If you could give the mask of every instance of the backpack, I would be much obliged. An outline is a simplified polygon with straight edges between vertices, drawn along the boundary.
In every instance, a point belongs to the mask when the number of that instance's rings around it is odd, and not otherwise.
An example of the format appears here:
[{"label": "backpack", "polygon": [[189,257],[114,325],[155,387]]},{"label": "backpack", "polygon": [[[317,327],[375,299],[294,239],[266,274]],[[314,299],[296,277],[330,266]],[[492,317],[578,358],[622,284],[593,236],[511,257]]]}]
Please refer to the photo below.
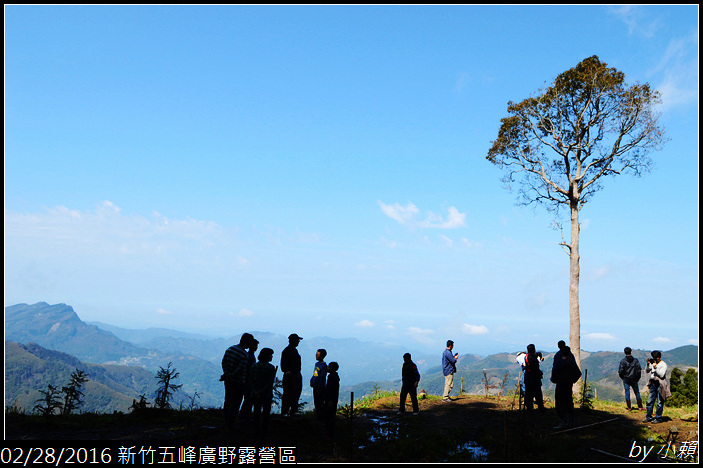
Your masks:
[{"label": "backpack", "polygon": [[640,366],[639,360],[635,359],[635,366],[634,380],[638,381],[641,379],[642,373],[641,364]]}]

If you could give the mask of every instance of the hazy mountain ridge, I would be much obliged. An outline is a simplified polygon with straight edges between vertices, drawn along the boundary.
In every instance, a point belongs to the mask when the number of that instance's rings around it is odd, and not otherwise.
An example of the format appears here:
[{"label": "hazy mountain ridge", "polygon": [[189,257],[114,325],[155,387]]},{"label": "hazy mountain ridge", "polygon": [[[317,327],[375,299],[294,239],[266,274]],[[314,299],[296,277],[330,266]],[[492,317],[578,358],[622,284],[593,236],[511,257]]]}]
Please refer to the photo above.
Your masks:
[{"label": "hazy mountain ridge", "polygon": [[200,396],[198,402],[204,406],[214,406],[221,403],[225,393],[219,379],[221,368],[209,361],[175,352],[163,352],[159,350],[140,347],[118,338],[112,333],[82,322],[73,309],[65,304],[51,305],[39,303],[33,305],[21,304],[5,308],[5,339],[23,344],[35,343],[44,348],[70,354],[84,363],[111,364],[126,366],[141,366],[152,373],[172,362],[180,373],[180,381],[183,385],[179,397],[198,392]]},{"label": "hazy mountain ridge", "polygon": [[140,394],[144,393],[148,394],[155,386],[154,374],[141,367],[136,367],[85,363],[68,354],[43,348],[35,343],[23,344],[5,341],[5,406],[20,408],[31,411],[38,399],[42,397],[38,390],[46,390],[48,384],[60,388],[68,384],[71,372],[78,369],[87,373],[89,381],[82,387],[85,403],[79,410],[100,412],[127,411],[133,400],[138,399]]},{"label": "hazy mountain ridge", "polygon": [[[46,384],[65,385],[64,381],[48,381],[39,377],[51,361],[61,362],[70,373],[78,364],[96,367],[91,371],[106,377],[91,384],[105,386],[93,389],[105,394],[115,390],[121,403],[106,407],[121,407],[143,392],[151,400],[156,386],[155,372],[169,362],[180,372],[180,383],[184,385],[176,400],[182,401],[197,391],[200,395],[197,404],[207,407],[221,407],[224,394],[220,380],[220,360],[226,348],[238,342],[239,335],[229,338],[213,338],[165,329],[130,330],[99,323],[85,324],[71,307],[64,304],[51,306],[43,302],[32,305],[20,304],[5,308],[6,340],[24,343],[24,354],[13,356],[14,366],[9,374],[6,367],[6,387],[14,372],[23,373],[22,366],[28,367],[35,377],[26,379],[14,394],[6,390],[6,405],[11,405],[21,393],[27,402],[29,393],[46,389]],[[403,354],[407,351],[403,347],[364,342],[351,338],[304,337],[298,349],[302,357],[303,401],[311,401],[311,392],[307,383],[312,373],[316,348],[325,348],[328,352],[326,362],[337,361],[340,366],[341,385],[344,392],[355,391],[355,398],[363,397],[375,388],[399,390]],[[465,393],[484,394],[483,369],[495,384],[508,372],[507,390],[515,389],[519,367],[514,358],[516,353],[499,353],[484,358],[472,354],[459,356],[454,394],[458,393],[463,382]],[[592,353],[582,351],[582,368],[588,371],[589,382],[596,384],[599,398],[614,399],[621,397],[622,387],[616,369],[624,354],[609,351]],[[432,394],[441,394],[444,382],[440,364],[442,349],[434,355],[412,353],[422,375],[420,387]],[[690,345],[663,352],[670,369],[676,366],[684,370],[698,365],[698,347]],[[287,338],[270,333],[253,331],[254,336],[260,341],[259,348],[268,347],[274,349],[274,366],[280,362],[280,354],[287,344]],[[553,353],[545,353],[545,360],[541,365],[544,372],[544,389],[548,394],[554,386],[549,382]],[[634,350],[633,354],[644,364],[649,351]],[[146,372],[152,377],[145,380],[140,372]],[[14,349],[6,343],[6,363],[8,350]],[[32,347],[29,342],[39,343]]]}]

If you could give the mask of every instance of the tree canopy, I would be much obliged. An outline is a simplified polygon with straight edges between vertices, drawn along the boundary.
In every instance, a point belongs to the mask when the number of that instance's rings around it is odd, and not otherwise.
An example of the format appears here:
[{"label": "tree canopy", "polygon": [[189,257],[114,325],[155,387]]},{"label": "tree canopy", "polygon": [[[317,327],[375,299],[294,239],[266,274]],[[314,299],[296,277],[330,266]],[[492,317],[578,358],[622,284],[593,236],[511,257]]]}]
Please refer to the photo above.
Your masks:
[{"label": "tree canopy", "polygon": [[543,203],[550,210],[558,210],[560,206],[575,204],[579,210],[601,187],[601,178],[627,173],[637,176],[650,170],[652,160],[647,156],[650,150],[660,148],[665,141],[664,131],[658,125],[656,107],[660,102],[660,94],[647,84],[627,86],[623,73],[592,56],[559,75],[552,85],[537,94],[518,103],[508,102],[508,111],[510,116],[502,119],[498,137],[492,144],[487,159],[505,170],[504,182],[510,187],[520,174],[520,204]]}]

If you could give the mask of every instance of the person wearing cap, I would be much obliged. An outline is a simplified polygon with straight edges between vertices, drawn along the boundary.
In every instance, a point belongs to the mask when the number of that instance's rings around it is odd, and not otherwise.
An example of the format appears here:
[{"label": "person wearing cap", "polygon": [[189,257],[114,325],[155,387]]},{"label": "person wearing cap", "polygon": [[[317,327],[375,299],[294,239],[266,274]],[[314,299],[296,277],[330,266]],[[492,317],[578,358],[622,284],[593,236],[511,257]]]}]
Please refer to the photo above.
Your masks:
[{"label": "person wearing cap", "polygon": [[281,406],[281,414],[285,417],[296,415],[298,411],[298,403],[302,390],[301,358],[299,353],[296,349],[300,342],[303,338],[294,333],[288,337],[289,345],[282,351],[281,358],[281,371],[284,373],[282,381],[283,392]]}]

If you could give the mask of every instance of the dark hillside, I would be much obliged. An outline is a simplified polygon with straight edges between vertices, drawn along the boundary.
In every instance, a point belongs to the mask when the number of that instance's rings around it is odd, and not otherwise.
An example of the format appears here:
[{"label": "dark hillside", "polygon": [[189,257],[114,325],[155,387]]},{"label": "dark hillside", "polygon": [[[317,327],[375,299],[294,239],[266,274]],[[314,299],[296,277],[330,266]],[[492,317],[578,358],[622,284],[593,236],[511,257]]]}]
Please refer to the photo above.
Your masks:
[{"label": "dark hillside", "polygon": [[[677,448],[684,441],[697,441],[698,424],[689,420],[680,410],[665,410],[665,423],[654,425],[641,423],[642,413],[625,411],[623,407],[599,404],[592,410],[576,409],[573,428],[563,432],[552,429],[558,421],[552,404],[548,404],[547,413],[529,415],[517,410],[512,399],[476,396],[461,397],[450,403],[442,403],[438,398],[421,400],[419,415],[398,415],[398,394],[378,399],[365,409],[356,411],[351,419],[339,412],[336,418],[337,435],[333,441],[325,437],[324,427],[309,412],[293,419],[273,415],[270,422],[268,444],[277,445],[277,441],[292,442],[297,449],[297,461],[311,463],[460,463],[464,462],[521,463],[594,463],[642,461],[642,452],[631,458],[633,444],[649,447],[646,462],[659,462],[671,431],[676,431]],[[6,414],[6,439],[31,441],[72,440],[106,440],[129,446],[177,446],[181,444],[198,447],[251,445],[251,432],[244,426],[232,432],[222,429],[222,410],[196,410],[107,415],[88,414],[47,419],[37,416]],[[669,450],[669,461],[675,460]],[[685,461],[697,461],[695,456]]]}]

